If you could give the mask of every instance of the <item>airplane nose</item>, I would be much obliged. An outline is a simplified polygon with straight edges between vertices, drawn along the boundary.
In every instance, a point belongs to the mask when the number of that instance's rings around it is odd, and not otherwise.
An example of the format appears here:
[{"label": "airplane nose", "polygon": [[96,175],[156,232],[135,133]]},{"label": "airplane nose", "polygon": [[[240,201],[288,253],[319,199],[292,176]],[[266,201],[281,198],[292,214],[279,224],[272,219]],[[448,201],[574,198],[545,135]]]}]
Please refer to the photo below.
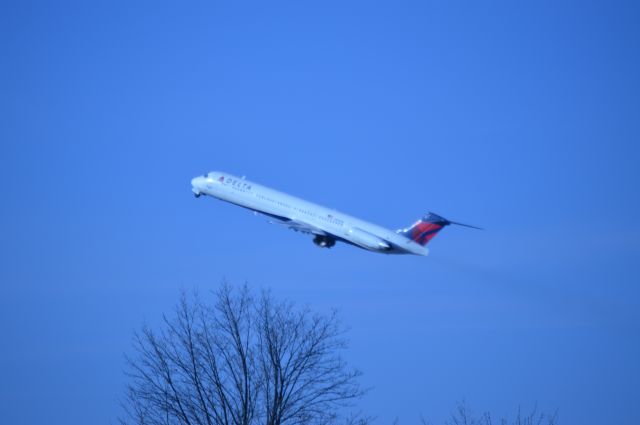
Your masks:
[{"label": "airplane nose", "polygon": [[199,177],[196,177],[191,180],[192,190],[196,197],[199,197],[201,193],[201,188],[204,178],[201,176],[197,176]]}]

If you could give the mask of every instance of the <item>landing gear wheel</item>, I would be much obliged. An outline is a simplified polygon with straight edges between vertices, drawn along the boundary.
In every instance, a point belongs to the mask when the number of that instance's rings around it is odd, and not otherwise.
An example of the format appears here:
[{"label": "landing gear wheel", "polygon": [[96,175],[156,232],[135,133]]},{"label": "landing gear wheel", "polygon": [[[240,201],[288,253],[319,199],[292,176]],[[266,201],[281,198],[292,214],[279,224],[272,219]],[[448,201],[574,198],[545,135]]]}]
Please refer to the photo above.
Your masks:
[{"label": "landing gear wheel", "polygon": [[322,248],[330,248],[335,245],[335,239],[332,238],[327,236],[321,235],[316,235],[313,240],[314,243],[318,246]]}]

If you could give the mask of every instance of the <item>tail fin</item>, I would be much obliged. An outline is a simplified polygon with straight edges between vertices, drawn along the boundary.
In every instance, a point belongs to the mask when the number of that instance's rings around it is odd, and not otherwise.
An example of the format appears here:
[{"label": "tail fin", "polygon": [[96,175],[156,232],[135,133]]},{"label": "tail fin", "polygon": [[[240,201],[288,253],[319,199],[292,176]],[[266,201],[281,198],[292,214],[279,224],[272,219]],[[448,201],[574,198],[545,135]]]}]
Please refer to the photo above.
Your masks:
[{"label": "tail fin", "polygon": [[434,213],[430,212],[408,228],[400,230],[399,233],[419,244],[424,246],[443,228],[448,225],[453,224],[479,229],[481,228],[461,223],[450,221]]}]

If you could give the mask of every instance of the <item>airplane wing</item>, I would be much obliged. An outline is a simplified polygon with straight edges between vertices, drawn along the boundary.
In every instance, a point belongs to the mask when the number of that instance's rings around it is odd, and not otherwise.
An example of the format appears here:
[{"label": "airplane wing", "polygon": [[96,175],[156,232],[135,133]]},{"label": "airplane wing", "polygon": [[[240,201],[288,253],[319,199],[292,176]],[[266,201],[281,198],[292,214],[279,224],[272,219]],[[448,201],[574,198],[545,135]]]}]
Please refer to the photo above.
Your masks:
[{"label": "airplane wing", "polygon": [[273,219],[268,222],[273,224],[277,224],[282,225],[296,231],[304,233],[325,236],[333,235],[317,227],[307,223],[300,221],[292,219]]},{"label": "airplane wing", "polygon": [[257,210],[253,210],[254,214],[259,214],[264,215],[270,218],[268,223],[281,225],[289,228],[296,231],[304,233],[326,236],[333,236],[331,233],[327,232],[320,228],[305,222],[299,220],[293,219],[287,217],[276,215]]},{"label": "airplane wing", "polygon": [[[383,238],[375,237],[377,240],[368,244],[361,240],[346,239],[308,223],[296,219],[292,219],[285,217],[276,216],[269,214],[264,214],[270,217],[269,223],[281,225],[298,232],[329,237],[338,240],[358,246],[365,249],[370,249],[373,243],[378,243],[378,246],[383,247],[380,243],[386,245],[386,248],[390,250],[401,251],[406,251],[406,248]],[[413,241],[409,240],[410,244]]]},{"label": "airplane wing", "polygon": [[[372,244],[378,244],[378,246],[383,248],[385,247],[390,250],[401,251],[406,251],[406,248],[390,241],[386,239],[375,236],[376,240],[367,244],[365,241],[356,239],[344,239],[346,238],[334,234],[312,224],[299,220],[281,216],[278,216],[259,211],[253,211],[257,214],[262,214],[269,217],[269,223],[281,225],[298,232],[309,234],[329,237],[335,240],[339,240],[367,249],[371,249]],[[408,240],[408,244],[413,241]]]}]

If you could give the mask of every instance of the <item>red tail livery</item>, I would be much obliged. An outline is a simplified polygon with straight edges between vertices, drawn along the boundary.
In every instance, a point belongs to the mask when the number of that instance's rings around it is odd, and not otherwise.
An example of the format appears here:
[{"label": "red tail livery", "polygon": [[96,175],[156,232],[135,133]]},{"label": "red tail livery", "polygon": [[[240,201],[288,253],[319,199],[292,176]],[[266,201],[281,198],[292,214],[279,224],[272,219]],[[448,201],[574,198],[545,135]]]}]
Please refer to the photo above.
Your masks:
[{"label": "red tail livery", "polygon": [[421,219],[408,228],[398,232],[422,246],[424,246],[443,228],[448,225],[453,224],[479,229],[478,227],[456,222],[450,221],[434,213],[430,212]]}]

